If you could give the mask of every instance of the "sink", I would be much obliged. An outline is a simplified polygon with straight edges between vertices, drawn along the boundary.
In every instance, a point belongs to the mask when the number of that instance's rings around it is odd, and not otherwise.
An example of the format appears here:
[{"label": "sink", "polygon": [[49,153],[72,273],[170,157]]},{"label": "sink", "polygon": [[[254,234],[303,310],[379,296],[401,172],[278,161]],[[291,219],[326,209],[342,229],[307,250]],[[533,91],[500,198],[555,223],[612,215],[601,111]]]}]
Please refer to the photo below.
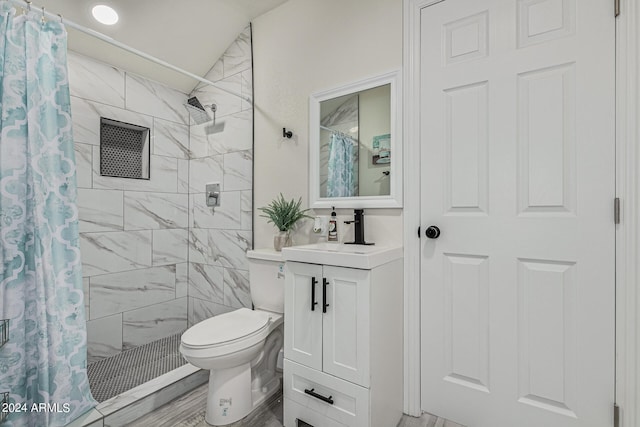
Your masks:
[{"label": "sink", "polygon": [[287,261],[291,261],[356,268],[363,269],[371,269],[403,257],[403,248],[399,246],[355,245],[323,242],[314,244],[286,247],[282,249],[282,256]]}]

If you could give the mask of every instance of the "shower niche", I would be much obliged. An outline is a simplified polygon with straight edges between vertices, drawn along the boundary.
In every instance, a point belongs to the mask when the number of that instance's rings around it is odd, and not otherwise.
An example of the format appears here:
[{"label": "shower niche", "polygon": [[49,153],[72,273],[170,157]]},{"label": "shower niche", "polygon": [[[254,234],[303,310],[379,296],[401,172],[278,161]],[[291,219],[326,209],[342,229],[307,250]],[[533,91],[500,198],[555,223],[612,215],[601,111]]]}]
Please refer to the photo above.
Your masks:
[{"label": "shower niche", "polygon": [[104,176],[146,180],[150,179],[150,128],[106,118],[100,118],[100,175]]}]

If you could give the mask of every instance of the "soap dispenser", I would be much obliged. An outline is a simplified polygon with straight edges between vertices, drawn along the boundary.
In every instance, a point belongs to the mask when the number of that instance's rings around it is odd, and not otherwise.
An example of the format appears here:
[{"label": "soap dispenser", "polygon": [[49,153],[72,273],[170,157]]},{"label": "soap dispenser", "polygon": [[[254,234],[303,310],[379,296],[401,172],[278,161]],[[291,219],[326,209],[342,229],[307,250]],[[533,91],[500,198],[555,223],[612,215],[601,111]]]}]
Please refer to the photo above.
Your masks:
[{"label": "soap dispenser", "polygon": [[338,240],[337,225],[337,216],[334,208],[331,214],[331,217],[329,221],[328,231],[328,235],[327,240],[330,242],[337,242]]}]

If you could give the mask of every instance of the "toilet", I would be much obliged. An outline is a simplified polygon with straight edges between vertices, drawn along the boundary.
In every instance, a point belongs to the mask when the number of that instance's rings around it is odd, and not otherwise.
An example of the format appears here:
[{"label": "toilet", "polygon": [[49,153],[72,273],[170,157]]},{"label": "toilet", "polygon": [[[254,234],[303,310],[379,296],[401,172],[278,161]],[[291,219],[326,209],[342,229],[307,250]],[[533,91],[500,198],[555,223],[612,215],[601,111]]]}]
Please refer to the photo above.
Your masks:
[{"label": "toilet", "polygon": [[255,309],[242,308],[201,321],[185,331],[181,339],[180,351],[186,360],[194,366],[210,371],[205,421],[214,426],[224,426],[235,422],[247,416],[258,406],[279,390],[282,376],[281,370],[277,368],[278,356],[283,345],[284,278],[283,261],[280,253],[272,250],[248,251],[251,297]]}]

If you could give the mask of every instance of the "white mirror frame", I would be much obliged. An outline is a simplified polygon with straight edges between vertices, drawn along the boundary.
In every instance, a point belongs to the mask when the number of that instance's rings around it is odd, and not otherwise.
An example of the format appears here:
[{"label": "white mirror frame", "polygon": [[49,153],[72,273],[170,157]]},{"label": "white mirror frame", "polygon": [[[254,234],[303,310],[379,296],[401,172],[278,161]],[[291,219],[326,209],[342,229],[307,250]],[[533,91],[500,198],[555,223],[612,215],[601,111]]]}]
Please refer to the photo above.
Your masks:
[{"label": "white mirror frame", "polygon": [[[310,137],[309,156],[310,175],[309,180],[310,208],[317,208],[402,208],[402,156],[401,96],[400,71],[396,70],[382,75],[369,78],[335,88],[311,94],[309,110],[309,133]],[[339,198],[320,197],[319,167],[320,157],[320,102],[342,96],[384,85],[390,84],[390,116],[391,143],[390,194],[382,196],[339,197]]]}]

